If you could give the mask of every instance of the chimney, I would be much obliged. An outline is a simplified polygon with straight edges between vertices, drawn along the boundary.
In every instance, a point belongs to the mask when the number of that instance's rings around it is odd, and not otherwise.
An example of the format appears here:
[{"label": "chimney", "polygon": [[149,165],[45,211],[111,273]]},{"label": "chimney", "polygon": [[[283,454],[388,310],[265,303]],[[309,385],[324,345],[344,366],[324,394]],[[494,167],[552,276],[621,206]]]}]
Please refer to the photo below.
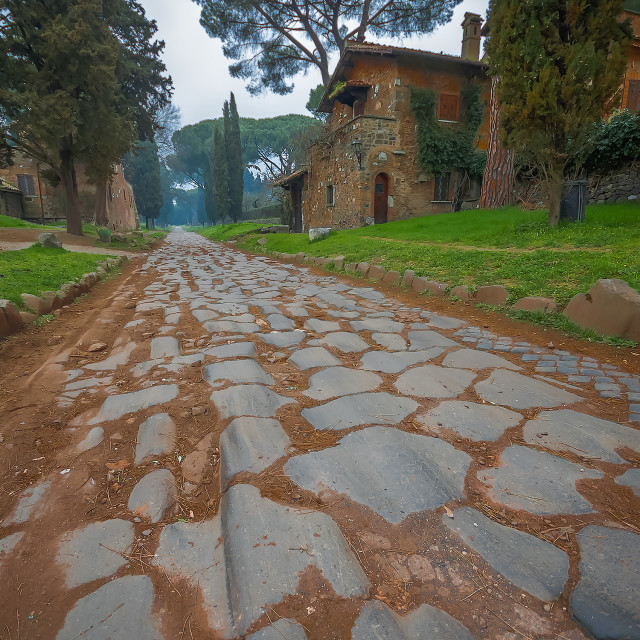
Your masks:
[{"label": "chimney", "polygon": [[478,61],[480,57],[480,53],[481,31],[483,20],[481,16],[473,13],[467,12],[462,23],[463,30],[462,51],[462,59]]}]

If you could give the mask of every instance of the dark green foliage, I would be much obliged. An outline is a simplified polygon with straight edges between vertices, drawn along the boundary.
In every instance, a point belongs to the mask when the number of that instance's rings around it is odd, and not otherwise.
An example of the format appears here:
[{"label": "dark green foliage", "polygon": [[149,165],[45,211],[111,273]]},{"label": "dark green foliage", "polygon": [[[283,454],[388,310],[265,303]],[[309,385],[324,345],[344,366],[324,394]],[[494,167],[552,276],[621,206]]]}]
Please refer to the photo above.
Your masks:
[{"label": "dark green foliage", "polygon": [[589,144],[591,150],[585,161],[585,168],[590,173],[604,174],[630,165],[640,157],[640,114],[625,110],[613,114],[608,121],[604,119],[595,125]]},{"label": "dark green foliage", "polygon": [[322,84],[318,84],[315,88],[310,90],[309,98],[305,108],[312,113],[315,118],[325,122],[328,116],[329,115],[317,111],[320,102],[325,90],[325,86]]},{"label": "dark green foliage", "polygon": [[214,181],[214,193],[216,210],[219,220],[224,224],[225,219],[229,218],[229,204],[228,172],[226,152],[224,145],[224,135],[218,126],[214,131],[214,145],[212,163]]},{"label": "dark green foliage", "polygon": [[640,0],[626,0],[624,3],[624,8],[628,10],[640,13]]},{"label": "dark green foliage", "polygon": [[163,204],[163,200],[160,165],[156,143],[149,141],[138,144],[137,148],[126,156],[123,162],[123,166],[125,177],[133,188],[139,215],[147,220],[147,228],[149,220],[153,220],[160,215]]},{"label": "dark green foliage", "polygon": [[462,123],[443,123],[437,121],[437,93],[430,89],[411,88],[410,104],[416,120],[419,161],[423,170],[430,174],[444,173],[454,170],[465,172],[474,177],[479,177],[483,175],[486,154],[478,150],[475,145],[476,137],[484,116],[484,105],[480,98],[481,87],[474,85],[467,85],[461,90]]},{"label": "dark green foliage", "polygon": [[225,136],[224,139],[227,155],[228,180],[229,190],[230,216],[235,223],[240,219],[242,212],[242,208],[244,188],[244,164],[242,154],[242,146],[239,117],[235,100],[234,94],[231,93],[228,112],[228,117],[225,115],[225,125],[228,119],[228,126],[225,126]]}]

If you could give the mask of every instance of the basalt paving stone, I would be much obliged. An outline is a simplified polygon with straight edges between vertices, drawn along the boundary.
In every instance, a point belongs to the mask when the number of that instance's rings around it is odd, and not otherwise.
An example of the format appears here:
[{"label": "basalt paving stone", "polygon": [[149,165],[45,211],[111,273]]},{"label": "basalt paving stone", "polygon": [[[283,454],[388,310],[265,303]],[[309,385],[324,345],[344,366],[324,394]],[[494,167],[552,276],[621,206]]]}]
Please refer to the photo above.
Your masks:
[{"label": "basalt paving stone", "polygon": [[376,426],[346,435],[336,447],[290,458],[284,468],[286,474],[301,487],[320,495],[327,489],[345,494],[351,499],[372,509],[392,524],[399,524],[412,513],[436,509],[451,500],[463,498],[464,480],[471,458],[440,439],[408,433],[394,428]]},{"label": "basalt paving stone", "polygon": [[494,441],[500,438],[506,429],[516,426],[523,419],[521,415],[505,408],[465,401],[452,400],[443,402],[435,408],[430,410],[425,414],[417,417],[418,421],[427,427],[436,431],[441,427],[455,431],[463,437],[478,441]]},{"label": "basalt paving stone", "polygon": [[192,315],[196,318],[196,320],[202,323],[208,321],[213,320],[219,317],[218,313],[209,309],[196,309],[192,311]]},{"label": "basalt paving stone", "polygon": [[488,486],[486,493],[491,500],[514,509],[521,509],[537,515],[572,514],[584,514],[593,512],[593,506],[576,490],[576,481],[587,479],[601,479],[603,475],[602,471],[591,470],[554,455],[517,445],[513,445],[502,451],[500,467],[478,471],[477,478]]},{"label": "basalt paving stone", "polygon": [[620,485],[627,486],[631,488],[636,495],[640,497],[640,469],[630,469],[620,476],[616,478],[615,482]]},{"label": "basalt paving stone", "polygon": [[570,607],[573,615],[594,637],[610,640],[638,640],[640,636],[640,582],[638,578],[638,569],[640,565],[640,536],[629,531],[598,526],[587,526],[577,535],[580,551],[580,579],[570,598]]},{"label": "basalt paving stone", "polygon": [[225,361],[205,366],[203,370],[203,379],[213,387],[218,387],[223,385],[226,381],[237,384],[248,383],[253,383],[270,385],[275,383],[272,376],[265,371],[258,362],[252,359],[241,359]]},{"label": "basalt paving stone", "polygon": [[99,445],[102,441],[104,437],[104,431],[102,427],[93,427],[89,432],[83,440],[77,445],[76,450],[80,452],[86,451],[95,447]]},{"label": "basalt paving stone", "polygon": [[290,440],[278,421],[267,418],[244,417],[237,418],[230,423],[220,437],[221,465],[221,480],[223,488],[235,474],[244,471],[259,473],[265,469],[282,456],[286,455]]},{"label": "basalt paving stone", "polygon": [[409,349],[412,351],[428,349],[434,347],[442,347],[447,348],[460,346],[458,343],[434,331],[424,330],[426,331],[409,331],[408,336],[410,341],[410,345]]},{"label": "basalt paving stone", "polygon": [[167,357],[172,357],[180,355],[180,347],[177,338],[166,336],[164,337],[157,337],[152,339],[151,344],[151,349],[150,360]]},{"label": "basalt paving stone", "polygon": [[165,527],[160,536],[156,559],[169,575],[188,580],[194,586],[199,586],[210,626],[228,639],[243,635],[268,607],[280,602],[285,596],[296,593],[301,574],[310,566],[317,566],[339,597],[366,596],[370,587],[368,580],[334,521],[324,513],[297,512],[294,508],[283,506],[261,497],[258,488],[241,484],[233,486],[223,494],[218,517],[202,523],[176,523]]},{"label": "basalt paving stone", "polygon": [[31,519],[35,519],[41,515],[45,507],[44,497],[51,485],[51,481],[45,480],[23,491],[15,509],[9,517],[2,522],[3,526],[7,526],[13,524],[21,524]]},{"label": "basalt paving stone", "polygon": [[340,331],[340,326],[339,322],[331,321],[327,321],[314,318],[311,318],[305,322],[305,328],[310,331],[318,333],[323,333]]},{"label": "basalt paving stone", "polygon": [[169,402],[178,396],[179,389],[177,384],[170,384],[150,387],[146,389],[119,395],[110,396],[106,398],[96,417],[87,423],[90,425],[117,419],[128,413],[136,412],[163,403]]},{"label": "basalt paving stone", "polygon": [[161,640],[162,636],[160,632],[156,614],[152,614],[154,594],[153,584],[148,576],[126,576],[107,583],[95,591],[80,599],[66,616],[64,626],[57,636],[57,640],[130,640]]},{"label": "basalt paving stone", "polygon": [[587,458],[592,457],[607,462],[622,464],[626,462],[621,456],[616,453],[616,449],[627,447],[640,453],[640,431],[622,425],[570,410],[542,411],[535,419],[525,423],[523,437],[526,442],[559,451],[570,451]]},{"label": "basalt paving stone", "polygon": [[361,316],[361,311],[347,311],[333,310],[329,310],[328,315],[338,318],[354,319]]},{"label": "basalt paving stone", "polygon": [[341,364],[340,360],[328,351],[322,347],[310,347],[297,351],[296,350],[288,360],[299,369],[304,370],[319,367],[333,367]]},{"label": "basalt paving stone", "polygon": [[96,522],[66,534],[62,537],[58,550],[56,561],[63,567],[67,589],[70,589],[93,580],[106,577],[111,575],[129,561],[124,556],[131,552],[134,539],[134,528],[133,523],[119,519],[114,519],[101,522]]},{"label": "basalt paving stone", "polygon": [[472,383],[476,376],[473,372],[461,369],[446,368],[434,365],[427,365],[413,368],[400,375],[394,385],[401,394],[429,398],[449,398],[457,396],[461,393]]},{"label": "basalt paving stone", "polygon": [[209,348],[203,352],[206,355],[221,359],[230,359],[242,357],[254,357],[258,354],[256,348],[253,342],[238,342],[230,344]]},{"label": "basalt paving stone", "polygon": [[405,327],[403,323],[386,318],[375,318],[367,317],[362,320],[353,320],[349,322],[355,331],[368,331],[386,333],[399,333],[403,331]]},{"label": "basalt paving stone", "polygon": [[551,544],[531,535],[497,523],[476,510],[466,506],[453,511],[453,518],[443,514],[442,523],[460,536],[465,544],[481,555],[492,568],[503,575],[517,587],[544,601],[556,600],[562,593],[568,577],[569,565],[569,557],[565,552]]},{"label": "basalt paving stone", "polygon": [[155,458],[171,453],[175,447],[176,429],[176,425],[167,413],[161,413],[152,416],[143,422],[139,428],[137,438],[135,456],[135,464],[138,465],[152,460]]},{"label": "basalt paving stone", "polygon": [[528,409],[536,407],[551,408],[565,404],[572,404],[583,400],[578,396],[541,381],[510,371],[499,369],[491,373],[490,377],[476,384],[474,389],[485,400],[493,404],[503,405],[518,409]]},{"label": "basalt paving stone", "polygon": [[287,619],[280,619],[272,624],[247,637],[247,640],[283,640],[283,638],[287,640],[307,640],[307,636],[303,627],[293,620]]},{"label": "basalt paving stone", "polygon": [[309,346],[320,346],[324,345],[333,347],[345,353],[358,353],[370,347],[361,337],[354,333],[346,332],[335,332],[326,334],[323,338],[308,341]]},{"label": "basalt paving stone", "polygon": [[7,536],[6,536],[0,540],[0,577],[2,574],[1,570],[2,568],[3,560],[8,557],[24,536],[24,532],[16,532]]},{"label": "basalt paving stone", "polygon": [[138,481],[131,493],[128,503],[128,509],[137,516],[150,519],[153,523],[161,521],[166,513],[174,507],[177,497],[177,491],[175,479],[171,472],[167,469],[158,469],[148,474]]},{"label": "basalt paving stone", "polygon": [[433,348],[425,351],[407,352],[395,352],[371,351],[363,355],[361,359],[361,368],[365,370],[376,371],[386,373],[398,373],[411,366],[424,363],[437,357],[445,351],[440,348]]},{"label": "basalt paving stone", "polygon": [[[65,391],[71,391],[106,385],[110,384],[112,380],[112,376],[106,376],[101,378],[95,377],[75,381],[65,385]],[[79,371],[82,373],[82,370]]]},{"label": "basalt paving stone", "polygon": [[457,329],[467,325],[467,322],[457,319],[446,316],[441,316],[436,314],[432,314],[429,318],[429,326],[442,329]]},{"label": "basalt paving stone", "polygon": [[407,342],[401,335],[389,333],[374,333],[370,336],[378,345],[382,346],[386,349],[392,351],[402,351],[407,349]]},{"label": "basalt paving stone", "polygon": [[265,343],[281,348],[284,347],[295,346],[304,340],[306,336],[305,332],[301,330],[293,330],[295,331],[281,332],[274,332],[266,334],[262,333],[257,336]]},{"label": "basalt paving stone", "polygon": [[308,317],[309,315],[308,311],[303,305],[291,304],[285,304],[284,308],[290,316],[295,317]]},{"label": "basalt paving stone", "polygon": [[420,406],[412,399],[395,396],[385,392],[355,394],[337,399],[319,406],[302,410],[301,416],[309,422],[316,430],[340,430],[364,424],[397,424],[413,412]]},{"label": "basalt paving stone", "polygon": [[379,301],[384,299],[384,294],[372,288],[353,288],[347,291],[348,295],[353,295],[369,300]]},{"label": "basalt paving stone", "polygon": [[222,303],[209,303],[209,307],[214,310],[226,315],[240,314],[249,313],[249,305],[241,303],[224,302]]},{"label": "basalt paving stone", "polygon": [[273,391],[267,387],[259,385],[240,385],[213,392],[210,398],[214,403],[222,419],[243,416],[249,416],[270,418],[274,417],[279,408],[288,404],[297,403],[294,399],[282,396]]},{"label": "basalt paving stone", "polygon": [[291,330],[295,327],[295,323],[289,318],[281,314],[273,313],[267,316],[266,319],[270,326],[272,330],[280,331],[281,330]]},{"label": "basalt paving stone", "polygon": [[473,349],[461,349],[447,355],[443,361],[444,366],[475,370],[489,368],[498,368],[514,370],[523,370],[521,367],[497,355],[484,351],[480,351]]},{"label": "basalt paving stone", "polygon": [[84,369],[95,371],[102,371],[115,370],[120,366],[126,365],[129,360],[131,352],[135,350],[136,346],[135,342],[129,342],[128,344],[113,350],[111,355],[104,360],[86,365],[84,365]]},{"label": "basalt paving stone", "polygon": [[475,640],[466,628],[447,613],[434,607],[424,604],[414,611],[402,617],[393,612],[388,606],[377,600],[373,600],[366,604],[355,623],[352,632],[351,640]]},{"label": "basalt paving stone", "polygon": [[327,368],[310,376],[308,390],[302,393],[307,396],[316,400],[327,400],[331,398],[375,390],[382,382],[382,378],[371,372],[335,366]]},{"label": "basalt paving stone", "polygon": [[255,333],[259,332],[260,328],[258,324],[251,322],[239,322],[224,320],[214,320],[203,323],[204,328],[211,333],[243,333],[241,334]]}]

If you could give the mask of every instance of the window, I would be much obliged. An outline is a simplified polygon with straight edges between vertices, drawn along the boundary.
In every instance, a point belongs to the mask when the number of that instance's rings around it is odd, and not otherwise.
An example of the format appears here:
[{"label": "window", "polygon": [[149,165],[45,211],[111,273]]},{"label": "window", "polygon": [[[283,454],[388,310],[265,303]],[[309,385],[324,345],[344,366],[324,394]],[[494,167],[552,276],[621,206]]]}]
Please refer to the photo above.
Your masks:
[{"label": "window", "polygon": [[640,80],[629,80],[626,107],[629,111],[636,112],[640,112]]},{"label": "window", "polygon": [[34,176],[27,174],[18,174],[17,176],[18,186],[24,196],[31,196],[36,195],[35,184]]},{"label": "window", "polygon": [[434,181],[434,194],[433,201],[438,202],[451,202],[450,193],[450,181],[451,173],[445,173],[443,174],[436,174]]},{"label": "window", "polygon": [[335,206],[335,189],[334,185],[327,185],[326,188],[326,205],[329,206]]},{"label": "window", "polygon": [[438,111],[438,119],[442,121],[454,122],[458,122],[458,104],[459,100],[457,95],[448,95],[442,94],[439,96]]}]

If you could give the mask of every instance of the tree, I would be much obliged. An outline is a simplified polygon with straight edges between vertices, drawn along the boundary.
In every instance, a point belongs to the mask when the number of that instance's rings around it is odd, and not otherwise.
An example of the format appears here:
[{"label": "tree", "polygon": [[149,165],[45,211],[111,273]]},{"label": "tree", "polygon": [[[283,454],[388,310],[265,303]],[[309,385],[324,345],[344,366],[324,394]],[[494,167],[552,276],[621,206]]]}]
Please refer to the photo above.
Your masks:
[{"label": "tree", "polygon": [[227,158],[230,216],[236,223],[241,216],[244,190],[244,172],[245,166],[243,160],[240,124],[235,98],[233,93],[231,93],[228,110],[225,114],[225,125],[228,124],[225,128],[224,142],[227,154]]},{"label": "tree", "polygon": [[150,220],[152,229],[154,225],[153,221],[160,215],[163,204],[163,198],[161,176],[161,171],[156,143],[148,141],[140,144],[135,150],[126,156],[123,165],[125,178],[129,181],[133,188],[139,214],[145,218],[147,228],[150,228],[149,224]]},{"label": "tree", "polygon": [[364,40],[366,35],[398,37],[430,33],[439,25],[444,24],[451,19],[453,10],[462,0],[318,0],[300,0],[293,2],[282,0],[194,0],[201,8],[200,22],[211,37],[222,40],[225,57],[238,61],[229,67],[232,76],[249,80],[248,90],[255,95],[267,89],[282,95],[292,92],[293,85],[287,83],[287,79],[314,66],[320,71],[323,85],[327,85],[330,78],[329,66],[331,53],[342,51],[348,39]]},{"label": "tree", "polygon": [[550,195],[549,210],[549,225],[556,226],[559,222],[563,184],[566,179],[580,174],[587,147],[586,143],[594,123],[600,120],[605,107],[612,108],[619,90],[626,63],[625,50],[631,35],[629,23],[617,21],[623,7],[621,0],[593,0],[589,3],[579,0],[501,0],[492,5],[491,32],[487,47],[492,75],[499,78],[496,92],[500,107],[501,142],[509,149],[531,155],[545,177]]},{"label": "tree", "polygon": [[158,152],[159,156],[163,162],[174,153],[174,149],[172,137],[175,132],[180,128],[181,118],[181,113],[179,108],[172,103],[167,103],[164,107],[159,110],[156,117],[157,126],[157,130],[155,134],[155,141],[158,148]]},{"label": "tree", "polygon": [[217,216],[223,224],[225,219],[229,217],[229,189],[227,161],[226,153],[224,143],[224,135],[221,131],[219,126],[214,129],[214,144],[212,162],[214,181],[214,191],[215,205]]}]

